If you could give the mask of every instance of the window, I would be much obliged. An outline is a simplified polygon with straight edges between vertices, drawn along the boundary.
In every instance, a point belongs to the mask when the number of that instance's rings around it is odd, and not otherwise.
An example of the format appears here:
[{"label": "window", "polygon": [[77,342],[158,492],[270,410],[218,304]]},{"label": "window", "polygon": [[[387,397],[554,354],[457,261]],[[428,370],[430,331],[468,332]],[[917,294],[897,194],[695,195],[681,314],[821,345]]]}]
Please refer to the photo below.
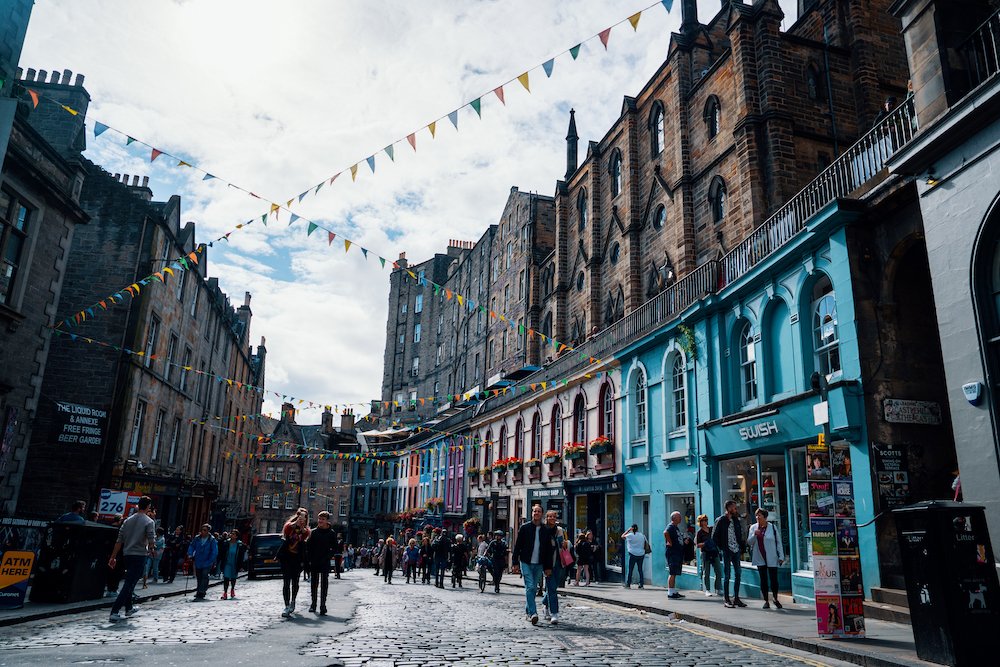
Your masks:
[{"label": "window", "polygon": [[345,463],[343,465],[342,472],[341,483],[350,483],[350,469],[349,464]]},{"label": "window", "polygon": [[437,366],[441,364],[443,354],[442,345],[439,344],[436,349],[436,354],[435,365]]},{"label": "window", "polygon": [[514,448],[513,457],[518,458],[523,458],[523,422],[519,419],[516,423],[515,427],[514,442]]},{"label": "window", "polygon": [[524,300],[525,296],[525,270],[521,270],[519,274],[519,300]]},{"label": "window", "polygon": [[577,288],[578,292],[582,292],[585,284],[585,275],[582,270],[577,277]]},{"label": "window", "polygon": [[536,413],[533,419],[531,431],[531,449],[529,458],[539,458],[542,453],[541,424],[541,418],[540,414]]},{"label": "window", "polygon": [[615,242],[612,247],[610,253],[610,260],[613,265],[617,263],[620,257],[620,244],[617,242]]},{"label": "window", "polygon": [[413,390],[409,392],[408,409],[411,410],[415,410],[417,402],[417,390]]},{"label": "window", "polygon": [[806,75],[806,79],[809,99],[820,102],[825,100],[823,81],[818,67],[815,63],[811,63],[807,68]]},{"label": "window", "polygon": [[415,306],[414,313],[421,313],[422,311],[423,297],[422,293],[416,296]]},{"label": "window", "polygon": [[502,334],[502,337],[501,341],[502,345],[501,350],[501,359],[507,359],[507,347],[508,331],[505,329]]},{"label": "window", "polygon": [[310,461],[310,472],[313,473],[317,473],[318,471],[318,461],[314,459]]},{"label": "window", "polygon": [[156,461],[159,456],[160,446],[163,429],[163,422],[165,421],[166,415],[164,409],[157,412],[157,418],[155,424],[151,460]]},{"label": "window", "polygon": [[512,263],[513,249],[513,243],[508,241],[506,248],[506,269],[510,268]]},{"label": "window", "polygon": [[501,427],[499,434],[498,449],[498,455],[500,459],[508,458],[507,449],[507,433],[505,425]]},{"label": "window", "polygon": [[616,148],[612,154],[609,165],[609,169],[611,193],[612,198],[616,197],[621,192],[622,186],[622,160],[620,151]]},{"label": "window", "polygon": [[179,386],[182,391],[187,391],[188,368],[190,367],[192,353],[191,348],[186,347],[180,371]]},{"label": "window", "polygon": [[17,196],[5,190],[0,190],[0,255],[3,259],[0,268],[0,303],[9,305],[13,300],[13,294],[22,260],[22,254],[28,238],[28,232],[32,211],[24,205]]},{"label": "window", "polygon": [[348,503],[346,498],[341,497],[339,501],[339,517],[346,517],[348,514]]},{"label": "window", "polygon": [[671,430],[679,430],[686,426],[686,388],[685,367],[683,358],[680,354],[676,354],[673,359],[671,375],[672,381],[671,387],[672,405],[672,426]]},{"label": "window", "polygon": [[308,491],[308,497],[311,499],[315,498],[316,493],[314,487],[310,487]]},{"label": "window", "polygon": [[434,383],[434,393],[436,396],[439,392],[440,388],[440,382],[436,380]]},{"label": "window", "polygon": [[274,482],[284,482],[284,467],[278,467],[275,469]]},{"label": "window", "polygon": [[285,496],[285,509],[290,510],[294,508],[294,499],[291,493],[287,493]]},{"label": "window", "polygon": [[138,401],[134,418],[132,437],[130,445],[129,454],[134,456],[138,454],[144,422],[146,407],[146,403],[142,401]]},{"label": "window", "polygon": [[477,381],[479,379],[480,369],[480,354],[476,352],[475,359],[474,377]]},{"label": "window", "polygon": [[265,477],[265,481],[273,481],[275,472],[273,465],[266,468]]},{"label": "window", "polygon": [[482,314],[482,309],[477,312],[477,334],[482,334],[482,325],[483,321]]},{"label": "window", "polygon": [[415,324],[413,338],[415,343],[420,343],[421,324]]},{"label": "window", "polygon": [[401,333],[400,335],[400,339],[399,341],[400,345],[404,345],[405,343],[405,333]]},{"label": "window", "polygon": [[171,333],[168,348],[165,375],[168,382],[172,380],[175,361],[176,349],[179,343],[179,338]]},{"label": "window", "polygon": [[656,210],[652,218],[652,225],[654,229],[659,230],[663,228],[665,224],[665,207],[661,205]]},{"label": "window", "polygon": [[708,136],[710,139],[715,137],[719,133],[721,125],[721,106],[719,100],[715,95],[711,95],[706,102],[703,118],[706,125]]},{"label": "window", "polygon": [[727,196],[725,183],[721,177],[716,176],[711,183],[709,190],[709,202],[711,207],[713,222],[718,223],[722,221],[726,214],[726,200]]},{"label": "window", "polygon": [[183,302],[184,292],[186,284],[187,278],[187,271],[181,270],[179,272],[180,274],[177,281],[177,298],[179,302]]},{"label": "window", "polygon": [[579,220],[579,230],[583,231],[586,227],[588,220],[588,199],[586,191],[582,190],[579,195],[577,205]]},{"label": "window", "polygon": [[645,439],[647,424],[646,379],[643,370],[638,370],[636,376],[634,391],[635,413],[635,436],[632,440]]},{"label": "window", "polygon": [[586,413],[583,395],[578,395],[574,404],[573,419],[573,443],[586,443]]},{"label": "window", "polygon": [[417,376],[419,372],[419,357],[414,357],[412,365],[412,375]]},{"label": "window", "polygon": [[652,156],[656,157],[663,151],[665,143],[664,122],[664,114],[662,105],[657,103],[654,107],[650,122],[651,142],[651,148]]},{"label": "window", "polygon": [[835,295],[829,278],[824,276],[813,289],[812,300],[814,344],[814,352],[817,371],[826,376],[840,372],[841,368],[837,327],[837,316]]},{"label": "window", "polygon": [[173,430],[171,438],[171,442],[168,460],[169,464],[174,464],[176,461],[176,456],[178,444],[180,439],[181,423],[180,419],[175,418],[173,426]]},{"label": "window", "polygon": [[754,337],[750,323],[746,322],[741,331],[739,339],[740,349],[740,370],[742,403],[745,407],[756,401],[757,395],[756,358]]},{"label": "window", "polygon": [[406,304],[405,302],[401,304],[401,314],[405,315],[407,312],[407,302]]},{"label": "window", "polygon": [[153,316],[150,321],[147,333],[147,337],[144,352],[144,364],[147,368],[151,366],[156,352],[156,344],[160,322],[158,318]]},{"label": "window", "polygon": [[554,451],[561,451],[563,443],[562,432],[562,428],[561,405],[557,399],[551,417],[551,449]]},{"label": "window", "polygon": [[601,390],[601,402],[600,435],[604,436],[614,441],[614,391],[613,386],[609,383],[605,383]]},{"label": "window", "polygon": [[195,293],[192,299],[191,305],[190,314],[192,318],[196,318],[197,314],[197,309],[200,293],[200,292],[197,288],[197,282],[195,288]]},{"label": "window", "polygon": [[271,498],[270,494],[265,494],[262,498],[262,504],[261,502],[262,507],[266,509],[271,507]]},{"label": "window", "polygon": [[439,317],[437,332],[439,335],[442,333],[443,327],[443,320],[444,318],[443,314],[440,314]]},{"label": "window", "polygon": [[504,314],[509,310],[510,298],[510,284],[504,286],[504,299],[503,303],[504,307]]}]

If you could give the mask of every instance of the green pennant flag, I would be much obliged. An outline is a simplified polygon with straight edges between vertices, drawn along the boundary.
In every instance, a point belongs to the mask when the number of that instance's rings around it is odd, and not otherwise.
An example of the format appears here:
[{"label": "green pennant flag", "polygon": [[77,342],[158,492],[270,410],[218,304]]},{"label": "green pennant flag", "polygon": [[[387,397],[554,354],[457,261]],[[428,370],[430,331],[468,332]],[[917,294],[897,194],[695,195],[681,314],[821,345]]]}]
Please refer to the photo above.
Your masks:
[{"label": "green pennant flag", "polygon": [[269,214],[264,214],[262,217],[262,221],[265,226],[266,226],[267,222],[267,215]]},{"label": "green pennant flag", "polygon": [[307,236],[309,235],[318,228],[318,225],[312,222],[310,222],[308,226],[307,232]]},{"label": "green pennant flag", "polygon": [[481,119],[481,98],[477,98],[470,103],[470,107],[471,105],[477,113]]},{"label": "green pennant flag", "polygon": [[563,379],[562,382],[564,386],[566,386],[568,385],[568,381],[567,379]]},{"label": "green pennant flag", "polygon": [[133,138],[129,136],[128,135],[126,145],[129,145],[135,141],[137,140]]},{"label": "green pennant flag", "polygon": [[580,49],[581,45],[579,44],[570,49],[570,53],[574,60],[577,59]]},{"label": "green pennant flag", "polygon": [[391,144],[384,149],[390,158],[391,161],[394,161],[393,148]]},{"label": "green pennant flag", "polygon": [[381,257],[379,257],[379,259],[381,263],[382,268],[384,269],[385,263],[385,259]]}]

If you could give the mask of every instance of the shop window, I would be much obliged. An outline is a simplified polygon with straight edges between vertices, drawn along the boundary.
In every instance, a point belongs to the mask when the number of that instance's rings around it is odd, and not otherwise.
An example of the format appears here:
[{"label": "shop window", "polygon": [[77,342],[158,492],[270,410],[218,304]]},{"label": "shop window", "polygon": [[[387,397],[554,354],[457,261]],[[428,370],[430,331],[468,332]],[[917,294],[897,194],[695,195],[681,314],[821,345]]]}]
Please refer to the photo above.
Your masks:
[{"label": "shop window", "polygon": [[[664,505],[666,522],[669,522],[673,512],[680,512],[682,519],[678,529],[682,538],[689,535],[693,538],[695,533],[688,531],[689,527],[697,528],[695,521],[696,516],[695,509],[695,499],[694,495],[674,494],[664,494]],[[696,559],[684,562],[684,566],[690,566],[693,572],[697,572],[697,553]],[[748,526],[744,523],[744,529],[748,531]]]},{"label": "shop window", "polygon": [[835,295],[829,278],[825,276],[814,287],[812,295],[812,321],[815,370],[825,376],[840,374],[841,364],[839,352],[839,340],[837,328],[837,316]]},{"label": "shop window", "polygon": [[[748,530],[751,521],[754,521],[753,514],[759,502],[759,493],[757,476],[757,456],[734,459],[720,462],[720,475],[719,479],[722,491],[721,503],[731,500],[737,502],[739,519],[744,530]],[[749,561],[749,552],[740,555],[743,560]]]},{"label": "shop window", "polygon": [[686,425],[686,386],[685,365],[683,357],[680,353],[674,355],[671,367],[671,431],[682,430]]},{"label": "shop window", "polygon": [[740,383],[742,403],[743,407],[751,406],[757,402],[757,378],[756,355],[754,336],[750,322],[745,322],[739,335]]}]

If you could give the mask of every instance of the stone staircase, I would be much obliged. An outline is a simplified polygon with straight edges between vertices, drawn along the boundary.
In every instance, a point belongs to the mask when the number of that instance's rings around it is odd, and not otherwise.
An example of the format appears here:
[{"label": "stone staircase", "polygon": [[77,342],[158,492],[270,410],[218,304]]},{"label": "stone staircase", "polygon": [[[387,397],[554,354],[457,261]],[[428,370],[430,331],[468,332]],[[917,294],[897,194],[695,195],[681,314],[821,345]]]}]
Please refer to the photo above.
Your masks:
[{"label": "stone staircase", "polygon": [[911,624],[906,592],[904,590],[878,587],[871,587],[871,600],[864,600],[864,612],[866,618],[890,621],[905,624]]}]

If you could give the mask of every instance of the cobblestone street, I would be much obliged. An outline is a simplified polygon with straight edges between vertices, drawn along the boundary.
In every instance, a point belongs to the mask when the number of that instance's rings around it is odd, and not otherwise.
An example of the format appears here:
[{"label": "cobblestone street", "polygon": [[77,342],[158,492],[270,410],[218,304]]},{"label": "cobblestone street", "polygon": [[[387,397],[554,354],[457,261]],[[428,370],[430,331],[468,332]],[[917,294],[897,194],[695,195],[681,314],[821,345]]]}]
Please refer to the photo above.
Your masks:
[{"label": "cobblestone street", "polygon": [[289,621],[281,618],[280,580],[241,582],[236,601],[221,601],[215,588],[207,602],[190,602],[190,596],[163,599],[144,605],[138,615],[119,623],[109,623],[107,611],[81,613],[0,630],[0,664],[66,664],[104,661],[119,664],[191,664],[217,661],[222,654],[228,664],[299,664],[398,667],[406,665],[585,665],[782,666],[847,664],[724,634],[619,607],[562,597],[558,627],[542,621],[535,627],[525,620],[523,591],[505,585],[497,596],[490,585],[482,595],[471,579],[462,590],[407,583],[399,576],[390,587],[364,569],[347,574],[342,582],[331,582],[330,616],[320,617],[308,612],[308,585],[300,591],[297,612]]}]

